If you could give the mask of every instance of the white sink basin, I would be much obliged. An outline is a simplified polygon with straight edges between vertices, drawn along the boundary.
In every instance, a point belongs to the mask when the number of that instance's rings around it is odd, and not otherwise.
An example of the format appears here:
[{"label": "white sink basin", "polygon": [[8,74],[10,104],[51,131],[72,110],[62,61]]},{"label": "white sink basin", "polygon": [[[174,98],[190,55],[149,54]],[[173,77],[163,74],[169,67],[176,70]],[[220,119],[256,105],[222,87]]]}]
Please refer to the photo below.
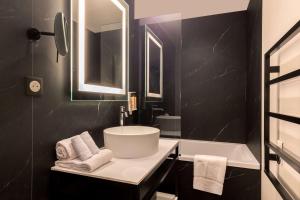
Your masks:
[{"label": "white sink basin", "polygon": [[104,141],[105,147],[113,151],[113,156],[119,158],[137,158],[144,157],[152,155],[158,151],[158,147],[159,141],[160,130],[156,128],[149,127],[143,126],[121,126],[117,127],[109,128],[104,130]]}]

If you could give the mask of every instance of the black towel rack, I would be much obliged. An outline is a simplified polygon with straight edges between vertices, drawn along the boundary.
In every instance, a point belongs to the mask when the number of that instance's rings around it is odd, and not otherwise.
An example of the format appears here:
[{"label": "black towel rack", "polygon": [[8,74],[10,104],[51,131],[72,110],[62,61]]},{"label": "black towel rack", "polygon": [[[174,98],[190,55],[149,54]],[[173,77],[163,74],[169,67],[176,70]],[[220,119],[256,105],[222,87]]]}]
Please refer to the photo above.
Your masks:
[{"label": "black towel rack", "polygon": [[277,179],[270,170],[269,161],[276,161],[279,163],[283,160],[288,164],[296,171],[300,174],[300,162],[285,152],[280,148],[270,143],[270,117],[286,121],[297,124],[300,124],[300,118],[298,117],[286,115],[278,113],[274,113],[270,112],[270,86],[273,84],[279,83],[290,79],[295,78],[300,76],[300,69],[291,72],[271,80],[270,79],[270,73],[280,73],[280,66],[270,66],[270,60],[271,56],[278,51],[282,47],[286,44],[295,36],[300,32],[300,20],[269,50],[265,55],[265,87],[264,94],[265,98],[264,105],[264,127],[265,157],[264,163],[265,165],[265,173],[272,183],[284,200],[291,200],[296,199],[288,189],[283,186]]}]

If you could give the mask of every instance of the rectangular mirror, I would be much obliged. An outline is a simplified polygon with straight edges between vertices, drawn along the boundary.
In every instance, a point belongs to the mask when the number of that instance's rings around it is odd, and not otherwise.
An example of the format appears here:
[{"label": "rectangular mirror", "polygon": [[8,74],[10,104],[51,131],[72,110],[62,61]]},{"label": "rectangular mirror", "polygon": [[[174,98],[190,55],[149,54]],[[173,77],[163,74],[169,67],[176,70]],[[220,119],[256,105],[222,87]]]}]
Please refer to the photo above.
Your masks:
[{"label": "rectangular mirror", "polygon": [[129,8],[127,4],[124,0],[72,0],[71,3],[71,52],[72,50],[71,66],[72,100],[127,100],[128,84],[128,29],[129,24],[128,16]]},{"label": "rectangular mirror", "polygon": [[181,138],[181,74],[182,36],[182,20],[180,12],[171,14],[135,19],[134,27],[135,33],[134,41],[136,49],[134,55],[135,62],[139,69],[138,85],[140,86],[137,94],[140,98],[138,111],[139,113],[138,120],[138,124],[160,128],[160,137],[177,138]]},{"label": "rectangular mirror", "polygon": [[146,77],[146,97],[158,98],[162,98],[163,96],[163,44],[161,40],[154,33],[151,29],[151,28],[146,25],[145,26],[145,55]]}]

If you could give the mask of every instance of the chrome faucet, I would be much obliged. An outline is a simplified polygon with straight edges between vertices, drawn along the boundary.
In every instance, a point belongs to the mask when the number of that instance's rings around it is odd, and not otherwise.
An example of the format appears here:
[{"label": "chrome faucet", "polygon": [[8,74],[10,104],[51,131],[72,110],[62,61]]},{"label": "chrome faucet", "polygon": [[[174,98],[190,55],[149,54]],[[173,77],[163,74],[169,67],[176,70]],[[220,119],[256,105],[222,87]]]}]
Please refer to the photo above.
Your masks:
[{"label": "chrome faucet", "polygon": [[125,106],[120,106],[120,126],[124,126],[124,119],[128,117],[128,114],[125,110]]}]

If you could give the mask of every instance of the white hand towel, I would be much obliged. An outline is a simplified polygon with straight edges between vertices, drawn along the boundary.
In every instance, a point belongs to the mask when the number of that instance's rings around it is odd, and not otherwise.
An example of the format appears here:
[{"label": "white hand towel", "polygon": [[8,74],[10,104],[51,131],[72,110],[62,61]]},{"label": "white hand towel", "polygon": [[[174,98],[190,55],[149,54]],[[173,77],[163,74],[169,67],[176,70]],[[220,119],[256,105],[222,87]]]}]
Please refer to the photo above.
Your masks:
[{"label": "white hand towel", "polygon": [[84,142],[78,134],[77,136],[76,136],[71,139],[72,145],[76,153],[81,161],[84,161],[88,159],[93,155],[91,151],[90,151],[88,147]]},{"label": "white hand towel", "polygon": [[194,173],[193,188],[196,189],[203,191],[208,192],[215,194],[222,195],[225,176],[227,163],[227,159],[228,158],[224,157],[205,155],[195,155],[194,160]]},{"label": "white hand towel", "polygon": [[112,157],[112,151],[107,149],[102,149],[104,150],[100,150],[98,154],[93,155],[92,157],[87,160],[83,161],[81,161],[78,159],[62,161],[56,161],[55,164],[57,166],[72,169],[80,171],[91,172],[102,166],[107,163],[111,161]]},{"label": "white hand towel", "polygon": [[66,139],[60,141],[56,143],[56,155],[58,160],[62,160],[73,159],[77,158],[78,156],[75,151],[72,145],[71,140],[73,137]]},{"label": "white hand towel", "polygon": [[85,132],[81,133],[80,136],[85,143],[88,147],[89,149],[92,153],[94,155],[98,153],[99,153],[99,149],[97,145],[96,145],[94,141],[90,135],[86,130]]}]

